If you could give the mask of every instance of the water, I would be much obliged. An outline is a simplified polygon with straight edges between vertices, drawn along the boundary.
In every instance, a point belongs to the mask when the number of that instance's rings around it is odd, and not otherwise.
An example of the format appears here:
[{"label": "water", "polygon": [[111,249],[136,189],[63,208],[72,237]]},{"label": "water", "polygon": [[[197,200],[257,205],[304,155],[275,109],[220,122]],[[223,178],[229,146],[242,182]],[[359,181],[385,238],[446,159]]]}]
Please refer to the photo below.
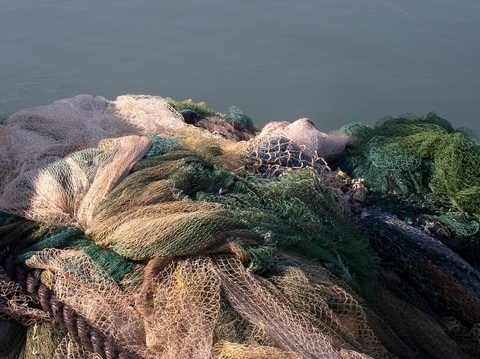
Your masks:
[{"label": "water", "polygon": [[0,113],[11,112],[83,93],[102,96],[111,100],[122,94],[146,94],[205,102],[209,107],[225,112],[234,104],[259,124],[277,120],[291,121],[308,116],[325,132],[354,121],[370,124],[385,116],[411,113],[422,116],[433,110],[457,127],[465,126],[480,131],[480,10],[480,2],[473,0],[391,0],[390,4],[380,0],[220,1],[208,0],[164,2],[137,0],[63,2],[50,0],[0,1]]}]

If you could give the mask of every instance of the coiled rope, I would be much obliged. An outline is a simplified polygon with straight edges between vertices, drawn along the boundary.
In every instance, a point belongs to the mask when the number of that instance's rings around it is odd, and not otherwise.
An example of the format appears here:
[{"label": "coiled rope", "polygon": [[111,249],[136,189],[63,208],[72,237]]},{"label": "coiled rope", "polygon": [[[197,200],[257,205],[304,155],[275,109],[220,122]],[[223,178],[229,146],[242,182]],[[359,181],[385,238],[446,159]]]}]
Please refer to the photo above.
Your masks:
[{"label": "coiled rope", "polygon": [[0,252],[0,265],[4,270],[11,280],[19,284],[28,296],[32,297],[43,311],[49,314],[62,329],[66,331],[85,349],[96,354],[100,355],[102,359],[132,359],[133,357],[127,348],[122,347],[118,345],[113,338],[107,336],[90,325],[84,317],[75,312],[72,308],[60,301],[52,291],[48,287],[41,283],[21,265],[17,265],[13,259],[6,256],[5,252]]}]

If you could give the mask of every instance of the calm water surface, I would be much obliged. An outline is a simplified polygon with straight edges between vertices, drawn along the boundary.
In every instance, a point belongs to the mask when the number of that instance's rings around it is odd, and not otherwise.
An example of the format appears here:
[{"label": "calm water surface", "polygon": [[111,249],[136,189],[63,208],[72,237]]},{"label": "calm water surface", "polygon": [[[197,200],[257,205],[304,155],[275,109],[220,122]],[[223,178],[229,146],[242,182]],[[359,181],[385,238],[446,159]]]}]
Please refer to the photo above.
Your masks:
[{"label": "calm water surface", "polygon": [[407,112],[422,116],[432,111],[452,122],[455,127],[465,126],[480,131],[480,4],[477,0],[390,0],[390,4],[380,0],[310,0],[223,1],[207,0],[162,2],[141,0],[133,1],[120,0],[112,1],[85,0],[73,2],[41,0],[0,0],[0,113],[11,112],[83,93],[103,96],[112,101],[121,94],[146,94],[205,102],[209,107],[225,112],[234,104],[259,124],[277,120],[291,121],[308,116],[325,132],[354,121],[370,124],[387,115],[396,116]]}]

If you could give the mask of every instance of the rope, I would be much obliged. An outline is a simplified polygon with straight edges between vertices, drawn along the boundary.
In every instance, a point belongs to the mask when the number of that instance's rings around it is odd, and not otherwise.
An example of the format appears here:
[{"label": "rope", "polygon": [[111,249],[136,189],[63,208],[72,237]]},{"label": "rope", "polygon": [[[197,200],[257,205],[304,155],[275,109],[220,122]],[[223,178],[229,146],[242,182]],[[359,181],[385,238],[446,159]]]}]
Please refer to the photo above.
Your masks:
[{"label": "rope", "polygon": [[477,55],[480,55],[480,52],[477,51],[472,47],[462,41],[451,35],[443,31],[424,23],[418,20],[404,10],[385,0],[381,0],[381,1],[390,6],[403,13],[413,21],[418,24],[422,26],[426,27],[434,31],[444,35],[452,39],[463,46],[467,48],[473,52]]},{"label": "rope", "polygon": [[26,271],[24,267],[15,263],[14,260],[8,257],[2,252],[0,252],[0,265],[5,271],[11,280],[16,282],[24,289],[25,293],[33,298],[44,312],[49,313],[51,316],[62,329],[67,331],[83,348],[89,351],[100,355],[102,359],[128,359],[133,357],[128,352],[126,348],[119,347],[111,337],[105,335],[89,324],[84,317],[77,314],[73,309],[61,302],[51,290]]}]

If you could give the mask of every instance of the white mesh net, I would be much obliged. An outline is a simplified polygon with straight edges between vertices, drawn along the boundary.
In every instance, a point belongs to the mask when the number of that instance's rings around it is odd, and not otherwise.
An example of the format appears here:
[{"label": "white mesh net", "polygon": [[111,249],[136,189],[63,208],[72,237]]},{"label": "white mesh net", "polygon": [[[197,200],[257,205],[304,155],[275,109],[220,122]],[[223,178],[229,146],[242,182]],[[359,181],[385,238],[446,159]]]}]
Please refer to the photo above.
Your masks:
[{"label": "white mesh net", "polygon": [[304,148],[306,153],[311,156],[316,155],[329,161],[334,159],[344,151],[347,144],[351,141],[351,137],[345,136],[338,132],[333,131],[327,134],[319,131],[315,125],[310,119],[302,118],[292,123],[286,122],[272,122],[266,125],[256,139],[262,139],[274,136],[283,136],[293,141],[296,145]]},{"label": "white mesh net", "polygon": [[143,156],[150,146],[150,140],[142,136],[126,136],[115,139],[109,139],[101,140],[98,149],[92,149],[76,152],[64,158],[50,158],[51,162],[42,167],[26,171],[6,185],[0,197],[0,210],[19,215],[25,218],[37,221],[66,225],[75,225],[85,229],[90,221],[93,207],[97,204],[126,176],[133,165]]},{"label": "white mesh net", "polygon": [[174,136],[186,125],[182,116],[172,108],[169,104],[159,97],[140,95],[125,95],[118,97],[115,103],[118,115],[125,121],[143,133],[150,132],[164,136]]},{"label": "white mesh net", "polygon": [[76,151],[97,146],[102,139],[113,138],[121,136],[151,132],[161,135],[173,135],[185,125],[182,116],[163,100],[159,97],[126,95],[120,97],[115,101],[108,101],[101,97],[95,97],[88,95],[79,95],[72,98],[60,100],[48,105],[29,109],[17,112],[9,116],[5,121],[4,126],[0,126],[0,148],[2,155],[0,159],[0,191],[13,179],[30,170],[43,167],[54,159],[64,157]]}]

